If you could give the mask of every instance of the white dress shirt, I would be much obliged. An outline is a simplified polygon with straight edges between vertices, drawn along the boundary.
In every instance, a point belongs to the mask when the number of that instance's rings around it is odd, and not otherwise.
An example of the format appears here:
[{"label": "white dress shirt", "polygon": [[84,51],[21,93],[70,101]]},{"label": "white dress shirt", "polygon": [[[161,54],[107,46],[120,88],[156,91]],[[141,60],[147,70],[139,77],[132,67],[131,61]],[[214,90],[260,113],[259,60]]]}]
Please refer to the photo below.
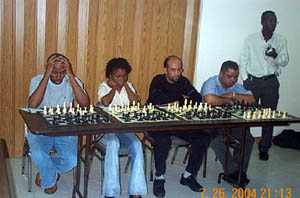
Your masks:
[{"label": "white dress shirt", "polygon": [[[254,75],[252,76],[259,77],[266,76],[274,74],[278,76],[281,72],[280,66],[281,68],[287,65],[289,61],[287,46],[287,42],[285,38],[279,34],[273,33],[272,37],[266,42],[263,36],[261,31],[254,34],[249,35],[246,40],[240,56],[240,73],[242,80],[246,80],[249,74]],[[269,56],[265,55],[266,48],[269,46],[275,49],[278,55],[275,59]]]}]

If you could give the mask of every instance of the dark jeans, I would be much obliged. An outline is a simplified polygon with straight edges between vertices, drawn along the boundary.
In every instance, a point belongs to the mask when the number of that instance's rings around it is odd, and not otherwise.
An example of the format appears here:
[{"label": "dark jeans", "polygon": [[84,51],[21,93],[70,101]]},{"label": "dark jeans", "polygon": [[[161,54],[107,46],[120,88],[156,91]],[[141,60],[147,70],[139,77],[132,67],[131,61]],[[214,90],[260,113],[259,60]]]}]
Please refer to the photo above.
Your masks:
[{"label": "dark jeans", "polygon": [[207,149],[209,145],[210,139],[208,133],[202,130],[191,130],[187,131],[167,131],[153,132],[149,132],[149,134],[154,140],[153,146],[156,172],[156,176],[164,175],[166,171],[166,161],[171,145],[171,136],[175,136],[185,140],[191,144],[191,151],[186,169],[186,171],[190,173],[195,176],[196,176],[200,168],[204,154]]},{"label": "dark jeans", "polygon": [[[225,133],[224,129],[212,129],[210,134],[211,138],[210,147],[214,150],[218,160],[219,160],[223,168],[224,171],[225,169],[226,150],[227,146],[227,137]],[[229,175],[231,173],[239,170],[240,156],[240,150],[239,150],[242,139],[242,129],[240,128],[232,128],[231,131],[231,135],[233,139],[237,141],[239,146],[235,149],[234,149],[233,154],[232,156],[230,152],[229,154],[228,159],[228,171]],[[244,157],[242,169],[246,174],[247,172],[253,145],[254,141],[253,137],[250,132],[250,128],[247,128],[246,131],[245,143],[244,152]]]},{"label": "dark jeans", "polygon": [[[247,89],[252,91],[253,95],[254,96],[257,103],[260,101],[263,107],[266,108],[271,108],[272,110],[276,110],[278,104],[279,96],[279,87],[280,85],[278,80],[276,76],[271,78],[267,80],[259,79],[254,78],[252,79],[249,78],[244,81],[244,87]],[[262,152],[268,152],[268,151],[272,144],[273,128],[274,127],[262,127],[262,138],[260,142],[259,143],[259,150]]]}]

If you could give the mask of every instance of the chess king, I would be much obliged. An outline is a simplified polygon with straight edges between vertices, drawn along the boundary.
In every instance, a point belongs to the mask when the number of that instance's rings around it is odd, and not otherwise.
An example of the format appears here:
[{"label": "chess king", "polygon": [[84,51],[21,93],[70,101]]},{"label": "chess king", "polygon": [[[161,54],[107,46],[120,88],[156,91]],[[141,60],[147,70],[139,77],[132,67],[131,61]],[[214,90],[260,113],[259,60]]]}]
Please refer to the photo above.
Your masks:
[{"label": "chess king", "polygon": [[[222,65],[219,74],[209,78],[209,79],[204,82],[201,91],[202,96],[204,101],[211,105],[234,104],[234,101],[238,101],[242,103],[250,105],[255,103],[255,100],[251,92],[251,91],[245,89],[241,84],[237,83],[239,72],[239,68],[236,62],[230,61],[225,61]],[[224,133],[224,129],[215,129],[210,133],[211,139],[210,146],[215,152],[222,166],[225,170],[225,157],[226,145],[227,139]],[[249,179],[247,177],[247,171],[252,149],[253,143],[253,138],[248,127],[246,133],[245,145],[244,160],[242,170],[242,185],[245,186],[249,183]],[[238,176],[238,171],[240,159],[238,150],[235,149],[233,158],[229,153],[228,164],[229,162],[229,171],[231,178],[237,182]],[[241,135],[242,133],[240,128],[231,128],[231,135],[239,142],[241,142]]]},{"label": "chess king", "polygon": [[[68,58],[63,55],[58,53],[54,53],[47,58],[46,69],[45,73],[33,77],[30,83],[28,105],[31,108],[41,108],[45,106],[50,106],[55,107],[58,105],[63,106],[64,103],[69,104],[75,100],[81,106],[86,108],[89,104],[89,98],[86,91],[83,88],[82,82],[76,77],[72,71],[71,64]],[[37,166],[39,171],[36,177],[35,184],[43,188],[45,193],[52,194],[56,192],[57,188],[57,183],[60,174],[69,171],[77,165],[77,136],[63,136],[53,137],[33,134],[29,132],[27,135],[32,160]],[[49,153],[53,146],[59,154],[56,156],[50,156]]]}]

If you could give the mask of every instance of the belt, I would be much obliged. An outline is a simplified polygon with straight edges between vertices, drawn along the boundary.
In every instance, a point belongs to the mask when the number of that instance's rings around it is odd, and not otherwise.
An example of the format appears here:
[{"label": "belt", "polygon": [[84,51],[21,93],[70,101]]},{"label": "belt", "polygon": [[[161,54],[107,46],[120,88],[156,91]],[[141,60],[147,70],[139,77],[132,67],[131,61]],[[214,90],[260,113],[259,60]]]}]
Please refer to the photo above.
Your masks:
[{"label": "belt", "polygon": [[269,75],[260,77],[256,77],[250,74],[248,74],[248,76],[250,79],[251,80],[255,79],[266,80],[270,79],[274,77],[276,77],[276,75],[274,74]]}]

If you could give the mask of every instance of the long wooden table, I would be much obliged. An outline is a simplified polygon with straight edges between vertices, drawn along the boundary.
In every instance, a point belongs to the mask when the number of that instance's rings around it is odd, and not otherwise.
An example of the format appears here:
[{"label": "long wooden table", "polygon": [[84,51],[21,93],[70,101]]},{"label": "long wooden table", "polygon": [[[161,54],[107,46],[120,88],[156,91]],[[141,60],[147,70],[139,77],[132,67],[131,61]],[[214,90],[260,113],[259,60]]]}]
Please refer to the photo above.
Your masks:
[{"label": "long wooden table", "polygon": [[[156,131],[184,130],[195,129],[206,129],[225,128],[226,132],[229,133],[231,128],[242,128],[242,139],[240,153],[240,159],[238,185],[241,185],[241,175],[243,163],[246,128],[250,127],[265,126],[282,126],[287,125],[290,123],[295,123],[300,122],[300,118],[294,117],[292,116],[288,118],[282,119],[247,120],[239,119],[221,120],[212,120],[186,121],[180,118],[178,121],[160,122],[127,123],[122,123],[96,106],[95,110],[108,117],[111,121],[111,123],[103,124],[82,125],[72,126],[49,126],[41,115],[37,113],[31,113],[20,109],[19,111],[21,115],[31,132],[38,135],[57,136],[78,136],[78,160],[76,170],[76,179],[72,195],[74,198],[76,194],[80,197],[87,197],[88,185],[89,161],[89,157],[91,152],[92,140],[92,136],[96,134],[114,133],[133,132]],[[81,151],[85,148],[85,155],[83,160],[84,164],[84,190],[83,194],[79,191],[80,181],[81,157]],[[85,145],[82,144],[83,137],[86,137],[86,141]],[[224,176],[227,176],[227,167],[224,171]],[[229,146],[226,153],[228,154]]]}]

